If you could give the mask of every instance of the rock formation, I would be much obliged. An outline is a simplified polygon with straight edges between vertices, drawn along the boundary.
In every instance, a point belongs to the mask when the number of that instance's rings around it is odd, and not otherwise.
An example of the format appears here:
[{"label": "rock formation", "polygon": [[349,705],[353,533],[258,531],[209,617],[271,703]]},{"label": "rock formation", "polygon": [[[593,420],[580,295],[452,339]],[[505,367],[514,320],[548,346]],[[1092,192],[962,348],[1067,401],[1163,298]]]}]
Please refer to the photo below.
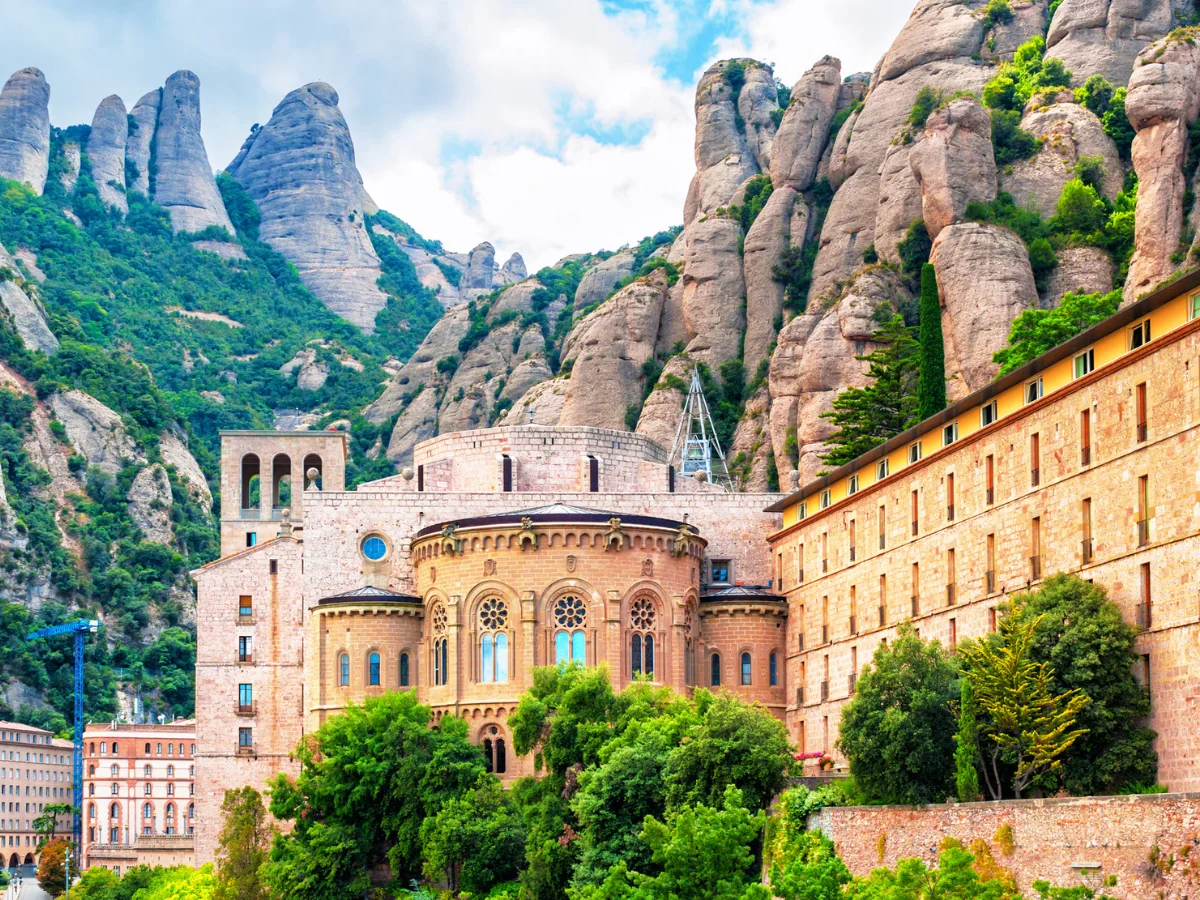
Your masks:
[{"label": "rock formation", "polygon": [[126,146],[126,158],[132,169],[133,181],[127,185],[128,189],[137,191],[148,197],[150,196],[149,179],[151,148],[157,124],[163,89],[159,88],[146,93],[134,106],[130,113],[132,120],[129,124]]},{"label": "rock formation", "polygon": [[155,464],[140,470],[134,478],[129,491],[127,506],[130,516],[142,531],[145,539],[157,543],[169,545],[172,539],[172,533],[170,515],[172,499],[167,473],[161,465]]},{"label": "rock formation", "polygon": [[110,95],[101,101],[94,115],[86,147],[92,170],[92,175],[101,200],[107,205],[115,207],[122,212],[127,212],[128,205],[125,193],[125,163],[128,126],[126,107],[118,95]]},{"label": "rock formation", "polygon": [[575,359],[559,423],[619,429],[626,428],[626,409],[640,407],[643,395],[643,364],[653,358],[662,307],[667,291],[667,279],[661,269],[625,287],[576,326],[564,346],[564,358]]},{"label": "rock formation", "polygon": [[[766,359],[776,331],[776,321],[782,314],[785,287],[773,277],[773,271],[791,240],[791,223],[798,193],[791,186],[785,185],[775,189],[751,227],[744,241],[743,263],[746,301],[746,324],[743,358],[747,372],[754,374],[761,360]],[[804,243],[802,235],[797,243]]]},{"label": "rock formation", "polygon": [[1092,293],[1107,293],[1113,290],[1113,264],[1110,255],[1104,250],[1094,247],[1063,248],[1057,252],[1058,264],[1049,274],[1042,296],[1042,306],[1047,307],[1056,307],[1066,293],[1071,292],[1087,294]]},{"label": "rock formation", "polygon": [[1047,55],[1061,59],[1073,75],[1073,83],[1080,84],[1093,74],[1101,74],[1116,85],[1126,84],[1135,68],[1135,60],[1146,45],[1167,35],[1175,25],[1175,13],[1189,13],[1193,11],[1187,0],[1063,0],[1055,12],[1047,33]]},{"label": "rock formation", "polygon": [[992,202],[997,194],[996,166],[992,146],[990,116],[976,98],[957,99],[931,113],[923,135],[908,154],[908,162],[920,188],[922,215],[929,236],[935,239],[942,229],[961,220],[969,201]]},{"label": "rock formation", "polygon": [[786,185],[797,191],[805,190],[812,184],[840,98],[842,82],[840,60],[827,56],[816,63],[793,87],[790,94],[791,100],[785,112],[771,148],[770,175],[775,189]]},{"label": "rock formation", "polygon": [[50,88],[42,72],[35,68],[23,68],[14,73],[0,91],[0,177],[28,184],[40,195],[43,191],[48,173],[50,144],[49,96]]},{"label": "rock formation", "polygon": [[[722,60],[709,67],[698,84],[695,101],[696,121],[695,156],[697,172],[693,190],[694,198],[685,205],[685,227],[689,225],[696,214],[712,214],[717,208],[729,205],[740,186],[760,171],[759,157],[768,152],[774,129],[768,111],[779,108],[776,100],[762,96],[761,85],[771,81],[771,69],[754,60]],[[752,90],[746,106],[755,119],[747,119],[742,112],[741,97],[736,104],[727,69],[734,61],[740,66],[746,81],[741,91]],[[766,124],[761,121],[766,111]],[[753,138],[748,139],[746,128]]]},{"label": "rock formation", "polygon": [[261,213],[260,238],[294,263],[303,281],[325,305],[363,331],[372,333],[377,313],[386,306],[387,299],[376,283],[381,274],[380,263],[366,230],[365,216],[378,212],[378,207],[367,193],[355,163],[353,143],[338,104],[337,92],[325,83],[311,83],[289,93],[274,110],[268,124],[252,132],[226,171],[238,180],[256,202]]},{"label": "rock formation", "polygon": [[574,295],[574,310],[582,310],[605,299],[613,290],[619,281],[632,275],[635,260],[633,250],[626,249],[586,270]]},{"label": "rock formation", "polygon": [[1137,133],[1133,141],[1132,159],[1139,181],[1135,231],[1135,248],[1124,290],[1125,303],[1132,302],[1170,275],[1176,268],[1170,257],[1178,251],[1183,231],[1185,180],[1182,169],[1188,150],[1188,127],[1200,114],[1200,50],[1193,39],[1167,39],[1144,49],[1130,79],[1125,111]]},{"label": "rock formation", "polygon": [[514,252],[500,269],[500,273],[506,282],[513,283],[523,280],[528,277],[526,265],[520,253]]},{"label": "rock formation", "polygon": [[1099,156],[1104,161],[1105,175],[1099,189],[1112,200],[1120,190],[1124,181],[1124,165],[1112,140],[1104,131],[1101,121],[1088,109],[1073,102],[1057,102],[1047,108],[1033,110],[1022,118],[1021,128],[1045,140],[1040,150],[1031,158],[1014,162],[1001,178],[1001,189],[1012,195],[1017,206],[1035,208],[1047,219],[1055,215],[1058,201],[1064,185],[1075,176],[1075,166],[1084,156]]},{"label": "rock formation", "polygon": [[486,241],[479,244],[471,250],[469,261],[463,280],[462,287],[466,289],[476,288],[490,290],[493,283],[495,251],[492,244]]},{"label": "rock formation", "polygon": [[116,475],[126,461],[133,461],[139,458],[136,445],[127,432],[119,414],[88,394],[77,389],[53,394],[50,399],[50,406],[55,416],[64,426],[68,441],[86,460],[89,466],[95,465],[110,475]]},{"label": "rock formation", "polygon": [[637,433],[654,441],[669,451],[672,447],[681,421],[683,406],[694,365],[685,355],[671,357],[664,367],[657,382],[643,405],[636,429]]},{"label": "rock formation", "polygon": [[8,318],[28,349],[52,353],[58,349],[59,342],[47,324],[44,312],[39,303],[18,284],[19,274],[15,263],[4,247],[0,244],[0,301]]},{"label": "rock formation", "polygon": [[942,308],[948,397],[956,399],[984,386],[996,376],[999,367],[991,361],[993,353],[1006,345],[1011,323],[1019,313],[1036,305],[1038,298],[1026,248],[1020,237],[1004,228],[971,222],[945,227],[934,241],[930,259],[936,271]]},{"label": "rock formation", "polygon": [[177,232],[199,232],[210,226],[223,228],[232,234],[234,230],[224,207],[202,139],[198,77],[190,71],[182,70],[171,75],[164,84],[155,137],[155,157],[153,162],[157,170],[153,200],[170,214],[173,229]]},{"label": "rock formation", "polygon": [[690,225],[685,232],[682,308],[689,337],[687,352],[695,360],[706,363],[715,375],[721,364],[738,356],[745,323],[742,307],[745,285],[739,252],[742,230],[736,219],[715,216]]}]

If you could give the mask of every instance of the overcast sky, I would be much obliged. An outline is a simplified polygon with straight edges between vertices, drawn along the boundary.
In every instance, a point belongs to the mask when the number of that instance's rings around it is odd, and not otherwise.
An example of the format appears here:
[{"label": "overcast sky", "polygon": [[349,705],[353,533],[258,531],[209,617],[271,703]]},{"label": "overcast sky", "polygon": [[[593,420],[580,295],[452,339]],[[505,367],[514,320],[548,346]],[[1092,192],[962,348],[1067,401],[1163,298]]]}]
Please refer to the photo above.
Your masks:
[{"label": "overcast sky", "polygon": [[912,9],[910,0],[342,0],[333,2],[265,0],[0,0],[0,79],[24,65],[42,68],[51,86],[51,120],[58,127],[89,121],[101,98],[117,92],[129,107],[178,68],[192,69],[200,77],[204,139],[215,170],[230,162],[254,122],[265,123],[286,92],[311,81],[325,81],[337,88],[367,189],[379,204],[451,249],[465,250],[491,239],[500,258],[519,250],[532,270],[570,252],[614,248],[680,221],[685,189],[693,171],[694,84],[714,59],[742,54],[774,63],[776,76],[789,85],[825,53],[841,58],[844,74],[872,69]]}]

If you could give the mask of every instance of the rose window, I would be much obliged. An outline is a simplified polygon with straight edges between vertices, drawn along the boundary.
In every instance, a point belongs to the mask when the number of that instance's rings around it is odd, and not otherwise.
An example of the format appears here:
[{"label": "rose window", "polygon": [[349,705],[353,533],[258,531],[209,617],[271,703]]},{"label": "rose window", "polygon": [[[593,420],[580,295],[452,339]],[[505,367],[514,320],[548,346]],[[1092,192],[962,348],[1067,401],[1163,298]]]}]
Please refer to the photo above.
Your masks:
[{"label": "rose window", "polygon": [[655,622],[655,609],[652,600],[643,597],[634,601],[631,608],[631,621],[634,628],[645,630],[653,629]]},{"label": "rose window", "polygon": [[435,607],[433,614],[433,631],[434,635],[439,636],[445,634],[447,627],[447,615],[444,607],[440,605]]},{"label": "rose window", "polygon": [[580,598],[572,596],[567,596],[558,600],[555,606],[554,613],[556,625],[562,628],[575,628],[583,626],[586,620],[586,606]]},{"label": "rose window", "polygon": [[505,627],[507,619],[507,608],[505,602],[496,598],[487,598],[480,606],[480,623],[485,630],[498,630]]}]

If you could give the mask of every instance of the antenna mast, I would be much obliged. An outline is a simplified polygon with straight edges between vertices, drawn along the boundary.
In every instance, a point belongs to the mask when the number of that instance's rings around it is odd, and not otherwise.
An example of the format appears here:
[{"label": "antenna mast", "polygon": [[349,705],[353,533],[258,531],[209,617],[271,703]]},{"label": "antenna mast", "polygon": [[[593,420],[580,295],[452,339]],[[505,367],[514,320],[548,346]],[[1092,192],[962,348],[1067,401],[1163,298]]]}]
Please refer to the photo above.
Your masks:
[{"label": "antenna mast", "polygon": [[668,461],[671,465],[677,465],[682,475],[696,478],[703,472],[701,479],[719,486],[730,492],[735,490],[702,387],[697,368],[693,369],[689,391],[683,407],[675,438]]}]

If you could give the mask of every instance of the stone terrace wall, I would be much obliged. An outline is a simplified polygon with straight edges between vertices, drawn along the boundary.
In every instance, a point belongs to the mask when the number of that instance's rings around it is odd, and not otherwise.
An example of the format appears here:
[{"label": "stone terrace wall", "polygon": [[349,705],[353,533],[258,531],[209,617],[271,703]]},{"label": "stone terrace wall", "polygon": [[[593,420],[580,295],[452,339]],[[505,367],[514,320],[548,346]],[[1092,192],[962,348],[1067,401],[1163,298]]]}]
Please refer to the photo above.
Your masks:
[{"label": "stone terrace wall", "polygon": [[383,533],[393,548],[388,587],[413,593],[415,586],[409,554],[409,539],[420,527],[475,516],[530,508],[558,502],[627,514],[650,515],[688,521],[708,541],[708,557],[731,559],[737,581],[764,584],[772,577],[766,536],[780,527],[780,514],[762,512],[779,497],[775,494],[679,493],[552,493],[425,493],[369,490],[362,486],[356,491],[339,492],[327,491],[307,498],[305,545],[305,608],[322,598],[365,584],[359,543],[369,532]]},{"label": "stone terrace wall", "polygon": [[[1013,871],[1020,889],[1030,895],[1032,882],[1042,878],[1059,887],[1083,883],[1118,900],[1184,900],[1200,895],[1200,793],[1011,801],[917,807],[868,807],[826,808],[809,820],[836,844],[838,853],[855,875],[865,875],[881,865],[894,867],[900,858],[919,857],[928,864],[936,861],[938,844],[947,836],[969,844],[976,839],[987,841],[998,864]],[[1150,862],[1152,848],[1157,846],[1162,857],[1174,857],[1174,865],[1165,873]],[[1006,856],[996,833],[1005,824],[1012,830],[1012,851]],[[1116,886],[1102,886],[1102,879],[1115,875]],[[885,849],[880,859],[881,835]]]}]

